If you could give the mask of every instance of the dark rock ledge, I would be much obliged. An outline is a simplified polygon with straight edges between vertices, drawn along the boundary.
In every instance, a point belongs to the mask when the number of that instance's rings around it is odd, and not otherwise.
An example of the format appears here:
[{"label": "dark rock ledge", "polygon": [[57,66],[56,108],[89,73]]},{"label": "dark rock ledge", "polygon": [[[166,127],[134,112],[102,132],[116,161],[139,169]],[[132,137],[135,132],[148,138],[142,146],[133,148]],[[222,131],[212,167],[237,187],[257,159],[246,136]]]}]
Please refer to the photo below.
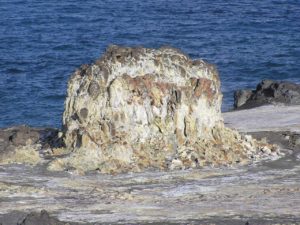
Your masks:
[{"label": "dark rock ledge", "polygon": [[257,86],[255,90],[244,89],[235,91],[234,96],[234,109],[247,109],[269,104],[275,104],[296,105],[300,105],[300,84],[298,84],[286,81],[262,80]]}]

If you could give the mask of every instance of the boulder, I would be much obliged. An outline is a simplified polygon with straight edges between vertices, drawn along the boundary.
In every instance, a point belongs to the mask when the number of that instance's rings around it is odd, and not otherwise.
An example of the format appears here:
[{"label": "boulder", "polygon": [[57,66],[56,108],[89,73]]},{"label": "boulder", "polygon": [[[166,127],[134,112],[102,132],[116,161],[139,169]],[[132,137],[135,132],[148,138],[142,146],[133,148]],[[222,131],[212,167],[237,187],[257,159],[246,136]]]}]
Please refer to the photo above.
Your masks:
[{"label": "boulder", "polygon": [[247,109],[256,107],[268,104],[274,104],[279,103],[289,105],[296,105],[300,104],[300,84],[297,84],[286,81],[263,80],[257,85],[256,90],[237,90],[234,94],[234,109]]},{"label": "boulder", "polygon": [[224,127],[221,111],[222,94],[220,90],[220,81],[216,67],[202,60],[193,60],[177,49],[166,47],[158,49],[134,48],[115,46],[110,46],[102,57],[91,65],[84,65],[74,73],[69,81],[63,121],[64,141],[67,148],[72,149],[72,154],[66,158],[58,159],[50,164],[49,169],[54,170],[73,168],[86,171],[96,169],[105,173],[140,171],[147,168],[174,169],[193,168],[208,165],[225,165],[248,161],[261,148],[260,143],[248,137],[246,139],[236,132]]}]

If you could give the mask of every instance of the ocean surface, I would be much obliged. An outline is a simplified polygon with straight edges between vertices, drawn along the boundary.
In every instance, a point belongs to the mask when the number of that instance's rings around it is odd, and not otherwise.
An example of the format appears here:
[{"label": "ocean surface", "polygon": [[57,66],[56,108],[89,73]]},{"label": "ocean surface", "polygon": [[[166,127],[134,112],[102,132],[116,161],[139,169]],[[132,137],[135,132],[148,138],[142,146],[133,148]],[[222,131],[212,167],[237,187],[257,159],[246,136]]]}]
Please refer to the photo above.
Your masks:
[{"label": "ocean surface", "polygon": [[224,94],[223,107],[224,111],[231,109],[233,102],[233,90],[247,88],[254,88],[259,81],[265,78],[300,82],[300,0],[253,0],[225,1],[217,0],[213,1],[209,0],[129,0],[125,1],[101,0],[97,1],[93,0],[82,1],[78,0],[0,0],[0,128],[20,124],[26,124],[34,126],[49,126],[60,127],[67,86],[67,80],[74,70],[82,64],[91,63],[102,54],[109,44],[116,44],[133,46],[138,45],[149,47],[159,47],[163,45],[169,45],[181,49],[193,58],[201,58],[217,65],[222,82],[222,89]]}]

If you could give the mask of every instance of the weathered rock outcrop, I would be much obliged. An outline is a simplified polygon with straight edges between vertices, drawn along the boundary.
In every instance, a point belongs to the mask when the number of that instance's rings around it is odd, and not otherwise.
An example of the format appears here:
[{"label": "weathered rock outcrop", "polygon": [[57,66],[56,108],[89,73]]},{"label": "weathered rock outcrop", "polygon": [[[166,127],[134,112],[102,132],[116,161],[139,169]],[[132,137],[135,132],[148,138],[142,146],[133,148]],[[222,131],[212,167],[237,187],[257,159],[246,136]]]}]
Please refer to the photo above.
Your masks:
[{"label": "weathered rock outcrop", "polygon": [[25,163],[34,165],[42,161],[42,157],[40,157],[41,152],[42,149],[45,150],[63,146],[62,140],[59,140],[58,133],[59,132],[57,129],[47,128],[32,128],[24,125],[22,126],[18,126],[7,128],[0,129],[0,164],[15,163]]},{"label": "weathered rock outcrop", "polygon": [[300,104],[300,84],[290,83],[292,82],[282,81],[264,80],[257,85],[256,90],[237,90],[234,94],[234,107],[241,109],[246,109],[260,106],[268,104],[279,103],[283,103],[289,105],[296,105]]},{"label": "weathered rock outcrop", "polygon": [[[68,91],[63,119],[64,133],[64,138],[67,148],[72,149],[73,153],[67,158],[56,160],[48,167],[53,170],[71,167],[83,170],[90,170],[97,169],[103,172],[139,171],[149,167],[168,169],[197,167],[209,164],[218,165],[226,165],[241,162],[246,162],[257,155],[256,153],[267,146],[248,137],[243,137],[236,132],[224,127],[221,115],[221,105],[222,95],[220,89],[220,81],[215,67],[201,60],[193,60],[178,50],[171,48],[152,49],[111,46],[102,57],[93,64],[83,66],[74,73],[69,82]],[[270,152],[276,150],[271,147]]]}]

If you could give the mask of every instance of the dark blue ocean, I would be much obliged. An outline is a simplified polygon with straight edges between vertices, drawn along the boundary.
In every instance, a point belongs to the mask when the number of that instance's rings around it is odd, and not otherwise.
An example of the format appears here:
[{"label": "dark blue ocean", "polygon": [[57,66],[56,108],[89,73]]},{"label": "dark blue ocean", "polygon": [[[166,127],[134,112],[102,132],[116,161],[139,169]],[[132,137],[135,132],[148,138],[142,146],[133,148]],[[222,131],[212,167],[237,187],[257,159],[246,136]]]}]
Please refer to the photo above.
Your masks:
[{"label": "dark blue ocean", "polygon": [[148,47],[158,47],[162,45],[170,45],[181,49],[194,58],[202,58],[217,65],[222,82],[222,89],[224,94],[223,111],[229,110],[232,106],[233,100],[233,91],[237,89],[253,87],[262,79],[267,78],[300,82],[300,0],[242,0],[236,1],[214,0],[165,0],[129,0],[125,1],[101,0],[0,0],[0,127],[4,127],[19,124],[27,124],[35,126],[51,126],[60,127],[68,78],[74,70],[82,64],[90,63],[101,55],[109,44],[133,45],[142,45]]}]

